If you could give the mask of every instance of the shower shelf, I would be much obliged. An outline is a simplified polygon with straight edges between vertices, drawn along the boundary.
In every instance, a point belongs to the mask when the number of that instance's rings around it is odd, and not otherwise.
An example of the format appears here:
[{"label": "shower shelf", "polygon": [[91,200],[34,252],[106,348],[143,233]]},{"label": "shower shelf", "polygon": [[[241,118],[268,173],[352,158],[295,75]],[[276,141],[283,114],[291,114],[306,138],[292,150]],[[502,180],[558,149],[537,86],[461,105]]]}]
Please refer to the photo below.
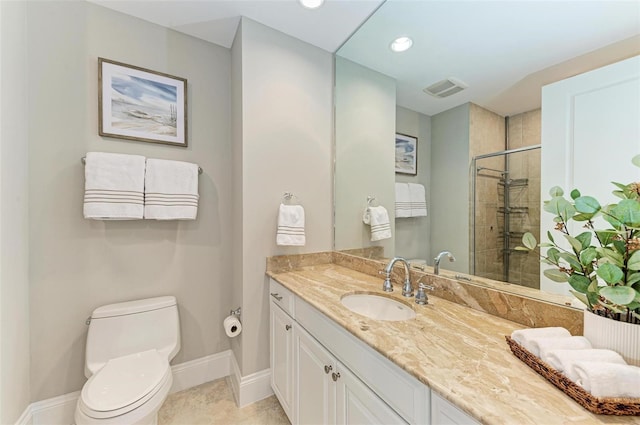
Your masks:
[{"label": "shower shelf", "polygon": [[519,206],[513,206],[506,208],[502,207],[498,207],[497,210],[499,213],[510,214],[508,213],[523,214],[527,214],[529,209],[529,207]]},{"label": "shower shelf", "polygon": [[500,185],[506,187],[523,187],[528,186],[528,180],[527,178],[523,178],[521,179],[509,179],[505,180],[501,179],[498,183]]}]

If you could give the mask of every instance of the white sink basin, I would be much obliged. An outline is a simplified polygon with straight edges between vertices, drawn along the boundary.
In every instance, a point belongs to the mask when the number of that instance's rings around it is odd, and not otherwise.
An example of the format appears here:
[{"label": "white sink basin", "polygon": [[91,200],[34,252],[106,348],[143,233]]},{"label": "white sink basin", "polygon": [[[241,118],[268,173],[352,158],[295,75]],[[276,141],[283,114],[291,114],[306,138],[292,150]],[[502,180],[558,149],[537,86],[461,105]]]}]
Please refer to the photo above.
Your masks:
[{"label": "white sink basin", "polygon": [[416,315],[415,311],[408,306],[391,298],[373,294],[350,294],[342,297],[341,301],[344,306],[356,313],[376,320],[393,321],[401,321],[414,318]]}]

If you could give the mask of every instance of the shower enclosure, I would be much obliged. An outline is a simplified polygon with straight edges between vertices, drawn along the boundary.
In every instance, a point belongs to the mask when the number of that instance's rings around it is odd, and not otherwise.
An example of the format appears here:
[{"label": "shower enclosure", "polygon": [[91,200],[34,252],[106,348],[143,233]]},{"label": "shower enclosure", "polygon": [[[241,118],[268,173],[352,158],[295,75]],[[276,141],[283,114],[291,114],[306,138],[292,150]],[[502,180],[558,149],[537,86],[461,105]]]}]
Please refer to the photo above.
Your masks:
[{"label": "shower enclosure", "polygon": [[521,238],[525,232],[532,232],[540,241],[540,145],[497,152],[474,157],[472,163],[472,193],[473,201],[471,222],[472,252],[471,258],[472,274],[483,277],[512,283],[539,289],[539,257],[532,253],[515,250],[515,246],[522,245]]}]

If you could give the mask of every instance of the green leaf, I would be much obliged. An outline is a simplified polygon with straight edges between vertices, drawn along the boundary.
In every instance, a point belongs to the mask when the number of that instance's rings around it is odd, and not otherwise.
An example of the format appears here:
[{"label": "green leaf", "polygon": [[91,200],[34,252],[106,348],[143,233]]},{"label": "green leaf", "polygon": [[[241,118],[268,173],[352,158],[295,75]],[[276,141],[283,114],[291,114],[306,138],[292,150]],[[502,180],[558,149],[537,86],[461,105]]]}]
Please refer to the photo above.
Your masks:
[{"label": "green leaf", "polygon": [[640,270],[640,250],[635,250],[629,258],[627,262],[627,267],[629,270],[633,270],[635,271]]},{"label": "green leaf", "polygon": [[632,159],[632,163],[638,167],[640,167],[640,154],[635,156]]},{"label": "green leaf", "polygon": [[596,248],[596,250],[601,257],[599,261],[599,264],[609,263],[617,265],[617,266],[622,267],[624,263],[624,260],[621,254],[614,250],[610,248],[604,247],[606,248]]},{"label": "green leaf", "polygon": [[552,197],[559,197],[563,196],[564,192],[562,188],[558,186],[553,186],[549,191],[549,195]]},{"label": "green leaf", "polygon": [[531,250],[535,249],[537,245],[537,241],[533,234],[529,232],[527,232],[522,236],[522,241],[525,247]]},{"label": "green leaf", "polygon": [[576,236],[576,238],[581,244],[581,250],[588,248],[591,244],[592,233],[590,232],[584,232]]},{"label": "green leaf", "polygon": [[546,247],[544,248],[554,247],[555,245],[551,243],[547,243],[543,242],[538,245],[540,247]]},{"label": "green leaf", "polygon": [[614,240],[612,244],[616,251],[622,255],[625,255],[626,251],[626,243],[620,240]]},{"label": "green leaf", "polygon": [[516,246],[514,249],[517,251],[522,251],[529,252],[532,250],[528,248],[527,247],[517,246]]},{"label": "green leaf", "polygon": [[617,266],[613,264],[602,264],[595,273],[601,278],[608,284],[614,284],[621,281],[624,276],[623,271]]},{"label": "green leaf", "polygon": [[555,264],[557,264],[558,263],[560,251],[556,248],[549,248],[546,253],[547,257]]},{"label": "green leaf", "polygon": [[575,200],[575,208],[579,213],[593,214],[599,211],[601,207],[599,203],[595,198],[588,196],[581,196]]},{"label": "green leaf", "polygon": [[610,182],[614,185],[623,191],[626,191],[628,188],[628,186],[629,185],[616,182]]},{"label": "green leaf", "polygon": [[582,270],[582,266],[578,259],[575,255],[568,253],[563,252],[559,254],[559,257],[566,261],[574,270]]},{"label": "green leaf", "polygon": [[555,269],[546,269],[548,270],[544,270],[543,274],[548,278],[553,281],[561,283],[566,282],[568,281],[568,277],[566,274]]},{"label": "green leaf", "polygon": [[591,280],[585,276],[577,274],[573,274],[567,279],[572,288],[581,293],[586,294],[589,286],[591,282]]},{"label": "green leaf", "polygon": [[581,195],[578,189],[573,189],[570,194],[571,198],[574,200],[575,200],[581,196]]},{"label": "green leaf", "polygon": [[548,203],[544,205],[544,210],[553,214],[561,218],[565,222],[569,220],[576,212],[575,207],[568,201],[562,197],[558,196],[551,199]]},{"label": "green leaf", "polygon": [[606,230],[604,231],[595,231],[596,234],[604,247],[612,243],[614,239],[617,234],[615,231],[610,230]]},{"label": "green leaf", "polygon": [[587,221],[592,219],[593,218],[595,214],[581,213],[577,213],[579,214],[574,215],[572,219],[575,221],[579,221],[579,222],[583,221]]},{"label": "green leaf", "polygon": [[640,273],[631,273],[627,275],[627,279],[626,284],[628,286],[632,286],[637,283],[640,282]]},{"label": "green leaf", "polygon": [[625,286],[608,286],[600,289],[600,295],[609,301],[615,304],[620,305],[626,305],[634,301],[636,296],[636,292],[633,288]]},{"label": "green leaf", "polygon": [[547,236],[549,240],[553,243],[555,243],[554,239],[550,231],[547,231]]},{"label": "green leaf", "polygon": [[597,257],[597,252],[595,248],[591,247],[589,247],[580,253],[580,261],[583,266],[587,266],[591,264]]},{"label": "green leaf", "polygon": [[580,301],[586,305],[586,306],[591,307],[586,296],[582,293],[580,293],[576,291],[570,290],[571,293]]},{"label": "green leaf", "polygon": [[576,252],[578,252],[582,250],[582,243],[577,239],[569,235],[564,234],[565,238],[568,240],[572,247]]},{"label": "green leaf", "polygon": [[637,200],[633,199],[625,199],[618,203],[618,204],[609,212],[621,222],[628,226],[640,226],[640,204]]}]

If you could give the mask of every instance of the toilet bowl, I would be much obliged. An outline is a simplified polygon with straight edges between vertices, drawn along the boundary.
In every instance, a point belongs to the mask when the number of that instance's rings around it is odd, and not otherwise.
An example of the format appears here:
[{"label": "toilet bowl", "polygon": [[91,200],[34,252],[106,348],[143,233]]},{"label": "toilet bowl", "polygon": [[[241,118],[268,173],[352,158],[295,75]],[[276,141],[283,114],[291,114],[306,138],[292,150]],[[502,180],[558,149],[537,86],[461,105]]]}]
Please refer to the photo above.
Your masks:
[{"label": "toilet bowl", "polygon": [[168,394],[173,381],[170,367],[167,361],[160,356],[155,349],[146,352],[125,356],[108,361],[106,365],[89,379],[83,388],[79,399],[75,417],[76,425],[111,424],[152,425],[157,423],[157,414]]},{"label": "toilet bowl", "polygon": [[179,325],[175,297],[159,297],[151,299],[115,304],[98,308],[92,314],[87,341],[85,373],[89,379],[83,387],[76,406],[75,425],[157,425],[157,415],[171,388],[173,381],[171,368],[169,362],[179,350]]}]

